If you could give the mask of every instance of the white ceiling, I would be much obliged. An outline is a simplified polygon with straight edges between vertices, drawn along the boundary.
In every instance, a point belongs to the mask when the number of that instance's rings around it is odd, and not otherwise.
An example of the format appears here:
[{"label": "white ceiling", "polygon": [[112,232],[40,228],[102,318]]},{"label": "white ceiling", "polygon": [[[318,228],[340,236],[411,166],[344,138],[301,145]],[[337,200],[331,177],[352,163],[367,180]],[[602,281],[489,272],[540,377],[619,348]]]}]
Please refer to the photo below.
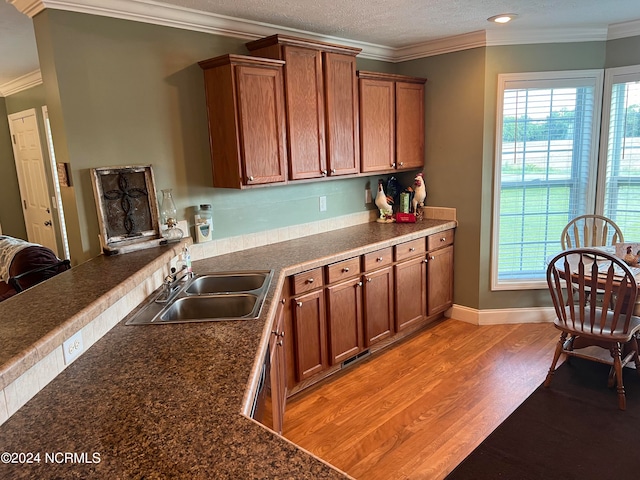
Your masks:
[{"label": "white ceiling", "polygon": [[[39,68],[31,18],[45,7],[128,19],[214,33],[222,33],[248,39],[283,32],[362,47],[364,56],[392,61],[398,61],[455,49],[494,44],[600,40],[640,34],[640,0],[234,0],[0,0],[0,95],[6,94],[22,81],[34,81],[33,75]],[[486,19],[499,13],[518,13],[517,19],[509,24],[501,26],[488,23]]]}]

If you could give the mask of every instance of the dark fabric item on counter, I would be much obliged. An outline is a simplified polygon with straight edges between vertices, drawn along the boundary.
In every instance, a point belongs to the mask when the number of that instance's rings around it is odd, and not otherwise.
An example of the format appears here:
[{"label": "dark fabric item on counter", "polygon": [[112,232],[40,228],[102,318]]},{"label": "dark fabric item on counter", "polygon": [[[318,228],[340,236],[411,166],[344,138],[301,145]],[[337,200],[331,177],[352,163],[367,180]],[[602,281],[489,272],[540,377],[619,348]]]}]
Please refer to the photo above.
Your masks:
[{"label": "dark fabric item on counter", "polygon": [[67,270],[71,268],[69,262],[60,260],[49,248],[42,246],[29,246],[19,251],[14,257],[9,268],[9,272],[11,276],[7,282],[0,282],[0,301],[4,300],[14,295],[20,291],[24,290]]},{"label": "dark fabric item on counter", "polygon": [[640,463],[638,459],[638,440],[640,433],[640,378],[634,369],[625,367],[623,375],[627,398],[627,411],[618,410],[615,389],[606,388],[609,366],[578,358],[573,358],[556,369],[550,388],[540,387],[462,462],[446,479],[451,480],[476,480],[491,479],[524,480],[553,479],[600,480],[618,478],[636,478],[640,473]]}]

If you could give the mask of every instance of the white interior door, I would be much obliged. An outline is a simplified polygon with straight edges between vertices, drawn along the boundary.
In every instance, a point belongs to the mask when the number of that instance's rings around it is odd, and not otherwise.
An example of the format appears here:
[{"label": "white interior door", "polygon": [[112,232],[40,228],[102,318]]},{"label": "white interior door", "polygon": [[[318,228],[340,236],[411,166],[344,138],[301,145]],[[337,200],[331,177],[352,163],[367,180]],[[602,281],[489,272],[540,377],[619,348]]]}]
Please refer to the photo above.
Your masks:
[{"label": "white interior door", "polygon": [[13,149],[17,172],[25,222],[29,241],[48,247],[58,255],[55,232],[52,219],[50,199],[45,171],[44,162],[36,116],[35,108],[8,116]]}]

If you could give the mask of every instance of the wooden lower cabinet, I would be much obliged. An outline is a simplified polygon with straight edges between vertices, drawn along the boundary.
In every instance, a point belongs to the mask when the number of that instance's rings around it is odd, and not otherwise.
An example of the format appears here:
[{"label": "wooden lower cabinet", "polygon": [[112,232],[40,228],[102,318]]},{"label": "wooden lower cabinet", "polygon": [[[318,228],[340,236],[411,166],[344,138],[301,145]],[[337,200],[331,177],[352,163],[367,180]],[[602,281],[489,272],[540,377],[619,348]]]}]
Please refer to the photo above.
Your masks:
[{"label": "wooden lower cabinet", "polygon": [[427,317],[444,311],[453,304],[453,245],[448,246],[428,253],[427,262]]},{"label": "wooden lower cabinet", "polygon": [[286,300],[282,299],[278,306],[274,326],[271,333],[270,346],[270,376],[269,387],[267,392],[266,411],[263,423],[270,428],[279,434],[282,433],[287,391],[286,364],[286,353],[284,341],[285,333],[285,304]]},{"label": "wooden lower cabinet", "polygon": [[285,332],[283,352],[286,366],[284,375],[288,395],[292,395],[341,369],[343,363],[369,350],[374,352],[418,330],[428,323],[441,317],[443,312],[453,304],[453,229],[423,238],[416,239],[292,275],[284,285],[282,295],[286,300],[282,312]]},{"label": "wooden lower cabinet", "polygon": [[324,370],[328,365],[326,325],[324,290],[320,289],[293,298],[293,315],[294,341],[296,360],[296,381],[302,381]]},{"label": "wooden lower cabinet", "polygon": [[330,365],[338,364],[362,351],[363,345],[362,288],[362,283],[358,277],[327,287],[326,291],[327,309],[327,318],[329,343]]},{"label": "wooden lower cabinet", "polygon": [[396,329],[398,332],[410,326],[420,322],[426,318],[426,307],[427,285],[426,264],[424,255],[398,263],[394,266],[395,274],[395,285]]},{"label": "wooden lower cabinet", "polygon": [[363,279],[364,316],[365,332],[365,347],[369,347],[379,341],[383,340],[392,336],[394,332],[394,298],[393,291],[394,287],[393,274],[393,267],[389,266],[375,271],[364,274]]}]

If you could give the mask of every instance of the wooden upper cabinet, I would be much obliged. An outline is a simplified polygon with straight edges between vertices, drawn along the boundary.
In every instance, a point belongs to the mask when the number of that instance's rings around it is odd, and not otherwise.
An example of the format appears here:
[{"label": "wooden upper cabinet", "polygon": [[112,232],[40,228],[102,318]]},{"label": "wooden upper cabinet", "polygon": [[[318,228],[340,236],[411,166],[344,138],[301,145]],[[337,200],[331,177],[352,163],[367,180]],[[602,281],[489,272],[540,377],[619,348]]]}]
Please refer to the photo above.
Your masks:
[{"label": "wooden upper cabinet", "polygon": [[424,83],[415,83],[396,81],[395,86],[396,110],[396,159],[397,167],[407,169],[424,167],[424,137],[425,133],[424,114]]},{"label": "wooden upper cabinet", "polygon": [[360,118],[361,134],[361,172],[368,172],[385,171],[395,168],[395,99],[393,82],[370,79],[360,79]]},{"label": "wooden upper cabinet", "polygon": [[204,71],[213,171],[213,183],[215,187],[240,188],[258,184],[284,182],[287,178],[286,166],[287,160],[282,61],[235,55],[225,55],[198,63]]},{"label": "wooden upper cabinet", "polygon": [[291,180],[315,178],[359,172],[358,157],[358,115],[357,86],[355,72],[355,57],[361,49],[320,42],[278,34],[245,44],[252,54],[285,61],[285,90],[287,121],[289,164],[289,176]]},{"label": "wooden upper cabinet", "polygon": [[356,60],[354,55],[324,52],[323,56],[324,64],[326,119],[327,165],[329,175],[359,174],[359,129],[358,90],[356,72]]},{"label": "wooden upper cabinet", "polygon": [[424,85],[427,79],[391,74],[359,71],[360,105],[361,172],[376,172],[424,168]]}]

